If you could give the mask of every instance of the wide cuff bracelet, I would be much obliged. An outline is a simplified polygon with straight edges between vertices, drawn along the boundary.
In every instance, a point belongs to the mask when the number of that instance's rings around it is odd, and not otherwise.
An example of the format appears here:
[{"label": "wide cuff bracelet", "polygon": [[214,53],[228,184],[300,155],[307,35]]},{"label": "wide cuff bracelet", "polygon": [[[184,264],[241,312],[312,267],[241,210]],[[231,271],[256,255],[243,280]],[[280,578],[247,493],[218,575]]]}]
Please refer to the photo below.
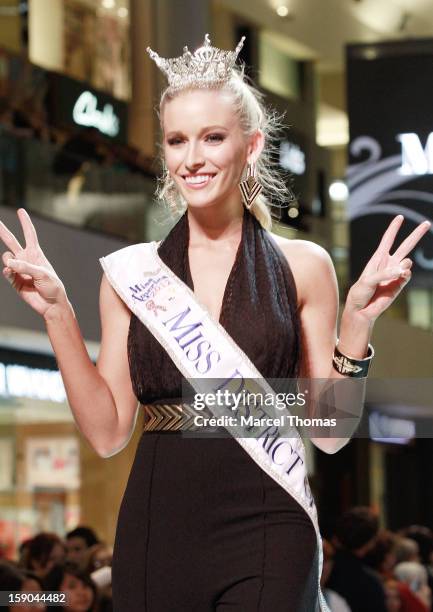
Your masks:
[{"label": "wide cuff bracelet", "polygon": [[338,350],[338,341],[335,347],[332,361],[334,369],[343,375],[351,377],[362,378],[367,377],[371,361],[374,355],[374,350],[372,345],[368,343],[368,352],[366,357],[362,359],[358,359],[345,355]]}]

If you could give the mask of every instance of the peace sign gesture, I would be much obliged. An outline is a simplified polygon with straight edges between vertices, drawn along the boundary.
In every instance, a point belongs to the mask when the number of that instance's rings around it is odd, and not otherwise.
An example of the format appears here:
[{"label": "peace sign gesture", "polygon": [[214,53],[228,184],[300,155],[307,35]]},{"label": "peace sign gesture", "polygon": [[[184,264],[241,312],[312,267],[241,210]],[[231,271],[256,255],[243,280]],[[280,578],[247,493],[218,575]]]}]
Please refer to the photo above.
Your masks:
[{"label": "peace sign gesture", "polygon": [[346,306],[350,307],[370,320],[374,321],[383,312],[387,309],[410,279],[412,262],[407,256],[418,243],[431,226],[429,221],[422,222],[402,243],[392,255],[389,253],[404,219],[403,215],[398,215],[392,221],[385,232],[377,249],[365,267],[359,279],[350,289],[346,301]]},{"label": "peace sign gesture", "polygon": [[25,242],[24,249],[12,232],[0,221],[0,238],[9,250],[2,254],[2,260],[4,265],[3,274],[24,301],[30,305],[38,314],[45,316],[49,308],[55,304],[64,304],[68,303],[64,286],[44,254],[39,244],[36,231],[30,217],[24,208],[20,208],[17,212],[23,231]]}]

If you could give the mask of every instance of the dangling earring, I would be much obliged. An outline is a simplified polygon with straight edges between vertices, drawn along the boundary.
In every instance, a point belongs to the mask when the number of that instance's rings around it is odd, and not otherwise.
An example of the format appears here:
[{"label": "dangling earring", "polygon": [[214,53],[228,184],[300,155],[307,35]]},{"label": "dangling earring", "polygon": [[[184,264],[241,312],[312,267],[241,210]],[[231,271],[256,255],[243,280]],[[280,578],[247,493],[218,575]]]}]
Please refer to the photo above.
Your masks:
[{"label": "dangling earring", "polygon": [[248,163],[246,179],[242,180],[239,184],[239,186],[245,207],[249,210],[252,206],[255,200],[262,190],[263,188],[256,178],[256,166],[254,162]]}]

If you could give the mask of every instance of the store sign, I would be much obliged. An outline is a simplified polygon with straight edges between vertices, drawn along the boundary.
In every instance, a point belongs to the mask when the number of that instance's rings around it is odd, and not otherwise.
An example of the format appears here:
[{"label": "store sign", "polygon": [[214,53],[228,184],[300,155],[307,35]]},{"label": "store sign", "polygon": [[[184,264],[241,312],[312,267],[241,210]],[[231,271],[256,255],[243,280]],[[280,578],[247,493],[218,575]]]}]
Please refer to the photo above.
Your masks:
[{"label": "store sign", "polygon": [[62,403],[67,400],[62,378],[59,371],[35,368],[21,365],[10,364],[8,365],[0,362],[0,396],[6,397],[25,397],[40,400],[47,400]]},{"label": "store sign", "polygon": [[58,74],[50,73],[50,83],[48,99],[48,109],[51,122],[63,128],[84,129],[92,128],[99,131],[103,136],[119,142],[127,142],[128,108],[127,104],[102,91],[95,90],[83,82]]},{"label": "store sign", "polygon": [[116,137],[119,133],[119,119],[115,114],[112,104],[105,104],[102,111],[98,109],[98,98],[89,91],[84,91],[78,98],[73,107],[72,115],[74,122],[78,125],[97,128],[102,133],[111,137]]},{"label": "store sign", "polygon": [[304,175],[306,168],[306,156],[299,146],[287,140],[283,140],[280,142],[279,157],[279,162],[281,167],[285,170],[297,175]]},{"label": "store sign", "polygon": [[63,489],[77,489],[80,485],[80,466],[79,441],[77,437],[71,436],[51,437],[30,437],[26,439],[25,448],[26,477],[25,483],[29,490],[38,487],[59,487]]},{"label": "store sign", "polygon": [[401,143],[402,155],[402,162],[400,168],[400,173],[409,176],[428,174],[433,174],[433,132],[428,136],[425,148],[422,147],[421,141],[418,135],[414,133],[406,133],[397,135],[397,140]]},{"label": "store sign", "polygon": [[[347,50],[348,109],[350,134],[349,163],[346,181],[349,190],[348,213],[351,240],[350,259],[352,281],[357,279],[376,248],[389,223],[398,214],[404,215],[405,220],[397,238],[398,245],[421,221],[428,220],[433,221],[433,133],[432,128],[433,82],[431,78],[431,68],[433,61],[433,39],[423,39],[374,44],[374,54],[370,44],[350,45]],[[433,287],[433,226],[413,251],[412,286]]]}]

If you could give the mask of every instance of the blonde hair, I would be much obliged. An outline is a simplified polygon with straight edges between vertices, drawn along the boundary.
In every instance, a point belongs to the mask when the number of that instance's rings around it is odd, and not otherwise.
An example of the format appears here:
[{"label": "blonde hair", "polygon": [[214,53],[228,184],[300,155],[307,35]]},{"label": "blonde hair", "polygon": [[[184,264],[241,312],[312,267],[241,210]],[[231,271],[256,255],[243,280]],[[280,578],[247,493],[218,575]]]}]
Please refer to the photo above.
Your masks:
[{"label": "blonde hair", "polygon": [[[248,81],[243,66],[233,68],[231,77],[224,85],[214,86],[216,90],[227,91],[232,96],[236,114],[238,115],[243,133],[247,137],[253,135],[258,129],[264,133],[264,148],[256,163],[256,177],[264,189],[255,200],[250,210],[265,229],[271,229],[272,223],[270,204],[279,207],[287,205],[287,201],[293,199],[292,195],[276,159],[278,151],[276,146],[279,141],[282,127],[281,117],[273,110],[268,110],[263,102],[264,95]],[[164,202],[173,213],[179,213],[185,210],[186,204],[169,173],[162,154],[163,175],[159,178],[156,194],[158,198]],[[159,108],[159,115],[161,120],[164,105],[178,94],[172,93],[168,87],[162,92]]]}]

